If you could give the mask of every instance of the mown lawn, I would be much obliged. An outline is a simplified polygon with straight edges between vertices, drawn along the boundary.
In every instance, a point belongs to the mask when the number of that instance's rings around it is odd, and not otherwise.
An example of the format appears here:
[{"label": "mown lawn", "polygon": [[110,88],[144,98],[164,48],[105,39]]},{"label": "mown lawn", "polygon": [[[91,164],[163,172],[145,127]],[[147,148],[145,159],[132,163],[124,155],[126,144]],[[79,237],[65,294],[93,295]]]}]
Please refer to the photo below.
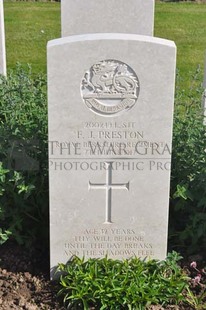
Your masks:
[{"label": "mown lawn", "polygon": [[[5,2],[5,18],[6,34],[7,56],[8,68],[14,68],[17,61],[24,64],[28,63],[32,64],[33,72],[46,71],[46,45],[48,40],[60,37],[60,3],[21,2]],[[156,3],[155,20],[155,36],[169,39],[175,41],[178,49],[177,60],[177,66],[182,77],[187,80],[191,72],[195,72],[196,69],[200,64],[202,71],[204,63],[206,46],[206,4],[182,3]]]},{"label": "mown lawn", "polygon": [[34,72],[42,71],[46,72],[46,45],[49,40],[60,37],[60,7],[59,3],[21,2],[5,2],[4,7],[6,38],[6,45],[8,69],[15,68],[16,62],[19,62],[23,64],[31,64]]},{"label": "mown lawn", "polygon": [[156,3],[155,26],[155,36],[174,40],[177,46],[177,68],[179,69],[181,77],[185,79],[186,81],[185,85],[189,86],[191,73],[195,72],[196,68],[200,65],[201,70],[203,71],[206,51],[206,4],[184,3]]}]

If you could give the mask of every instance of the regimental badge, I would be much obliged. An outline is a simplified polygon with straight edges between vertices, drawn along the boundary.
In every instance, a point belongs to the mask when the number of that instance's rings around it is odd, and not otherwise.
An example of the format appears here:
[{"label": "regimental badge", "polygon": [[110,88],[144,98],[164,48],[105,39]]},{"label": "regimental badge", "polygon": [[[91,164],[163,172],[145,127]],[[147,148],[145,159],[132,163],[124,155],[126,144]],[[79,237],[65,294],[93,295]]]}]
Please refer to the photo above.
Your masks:
[{"label": "regimental badge", "polygon": [[138,98],[140,90],[140,85],[139,80],[136,74],[131,67],[124,63],[116,60],[103,60],[92,66],[85,74],[82,80],[81,87],[81,91],[83,99],[87,107],[93,112],[103,116],[112,116],[117,115],[123,112],[131,109],[135,104]]}]

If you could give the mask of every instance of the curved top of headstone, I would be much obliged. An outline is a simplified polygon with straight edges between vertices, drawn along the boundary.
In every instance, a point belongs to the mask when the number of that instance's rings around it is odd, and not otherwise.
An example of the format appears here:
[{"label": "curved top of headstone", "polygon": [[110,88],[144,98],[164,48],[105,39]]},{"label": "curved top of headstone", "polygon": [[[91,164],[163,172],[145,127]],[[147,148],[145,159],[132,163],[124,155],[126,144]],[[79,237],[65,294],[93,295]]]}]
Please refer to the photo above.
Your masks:
[{"label": "curved top of headstone", "polygon": [[152,36],[153,35],[154,21],[154,0],[77,0],[61,0],[61,13],[62,33],[62,37],[73,35],[91,33],[127,33]]}]

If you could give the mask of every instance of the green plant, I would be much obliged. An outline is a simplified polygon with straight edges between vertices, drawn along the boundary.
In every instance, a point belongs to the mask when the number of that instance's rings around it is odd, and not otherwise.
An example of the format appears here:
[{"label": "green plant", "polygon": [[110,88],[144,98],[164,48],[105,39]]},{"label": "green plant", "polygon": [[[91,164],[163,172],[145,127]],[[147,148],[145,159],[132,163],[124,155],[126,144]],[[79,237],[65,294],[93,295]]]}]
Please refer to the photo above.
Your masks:
[{"label": "green plant", "polygon": [[20,65],[17,65],[16,71],[9,74],[7,78],[0,77],[0,136],[1,138],[0,149],[0,223],[1,233],[0,238],[1,242],[5,241],[10,234],[14,240],[28,245],[32,242],[43,240],[47,242],[48,230],[48,185],[47,142],[47,125],[46,80],[44,76],[40,75],[32,77],[31,69],[24,70]]},{"label": "green plant", "polygon": [[193,291],[189,288],[187,288],[186,301],[186,302],[196,310],[205,310],[206,308],[206,302],[205,304],[206,297],[206,293],[205,291],[198,295],[193,293]]},{"label": "green plant", "polygon": [[171,192],[170,217],[170,246],[174,248],[182,253],[191,254],[198,251],[204,253],[206,249],[206,150],[206,128],[203,124],[202,98],[203,90],[201,86],[199,71],[192,77],[192,85],[189,92],[185,92],[177,89],[174,119],[173,144],[172,163]]},{"label": "green plant", "polygon": [[183,290],[188,286],[188,282],[187,278],[176,262],[181,258],[174,252],[168,255],[166,261],[158,261],[152,260],[147,262],[136,258],[122,261],[105,258],[101,259],[90,259],[86,261],[75,256],[67,265],[61,264],[59,266],[58,271],[62,273],[60,280],[61,289],[58,294],[63,297],[64,302],[68,309],[89,309],[89,308],[101,310],[105,309],[114,310],[119,309],[140,310],[152,304],[155,305],[157,304],[166,305],[171,303],[176,304],[184,299]]},{"label": "green plant", "polygon": [[191,276],[190,285],[186,290],[185,295],[186,302],[196,310],[201,310],[206,309],[206,286],[205,282],[206,278],[206,272],[205,268],[199,268],[197,265],[196,261],[192,261],[190,265]]}]

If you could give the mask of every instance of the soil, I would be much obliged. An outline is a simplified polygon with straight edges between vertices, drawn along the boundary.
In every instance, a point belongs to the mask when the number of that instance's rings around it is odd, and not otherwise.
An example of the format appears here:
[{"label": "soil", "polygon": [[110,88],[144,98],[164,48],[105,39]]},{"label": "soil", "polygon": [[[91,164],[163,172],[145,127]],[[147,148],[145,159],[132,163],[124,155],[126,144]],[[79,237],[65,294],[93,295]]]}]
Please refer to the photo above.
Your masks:
[{"label": "soil", "polygon": [[[61,310],[65,309],[61,301],[57,297],[58,287],[56,283],[49,281],[49,260],[48,251],[43,252],[36,249],[25,249],[18,245],[13,243],[7,243],[0,247],[0,310],[7,310],[15,309],[22,310]],[[195,309],[181,304],[180,306],[171,306],[164,308],[160,306],[150,306],[147,310],[188,310]],[[198,261],[202,264],[200,255],[195,257],[191,257],[188,262],[184,264],[183,268],[187,271],[188,275],[194,278],[198,275],[195,270],[188,267],[191,261],[194,260]],[[202,288],[198,286],[198,290],[205,290],[206,286],[206,277],[203,272],[203,277],[201,278]],[[190,284],[194,286],[194,293],[196,289],[196,285],[194,281]]]},{"label": "soil", "polygon": [[62,303],[58,300],[57,295],[58,288],[55,282],[49,282],[49,258],[46,250],[45,253],[36,249],[31,250],[25,249],[20,246],[13,243],[7,243],[0,247],[0,310],[7,310],[15,309],[22,310],[64,310]]}]

